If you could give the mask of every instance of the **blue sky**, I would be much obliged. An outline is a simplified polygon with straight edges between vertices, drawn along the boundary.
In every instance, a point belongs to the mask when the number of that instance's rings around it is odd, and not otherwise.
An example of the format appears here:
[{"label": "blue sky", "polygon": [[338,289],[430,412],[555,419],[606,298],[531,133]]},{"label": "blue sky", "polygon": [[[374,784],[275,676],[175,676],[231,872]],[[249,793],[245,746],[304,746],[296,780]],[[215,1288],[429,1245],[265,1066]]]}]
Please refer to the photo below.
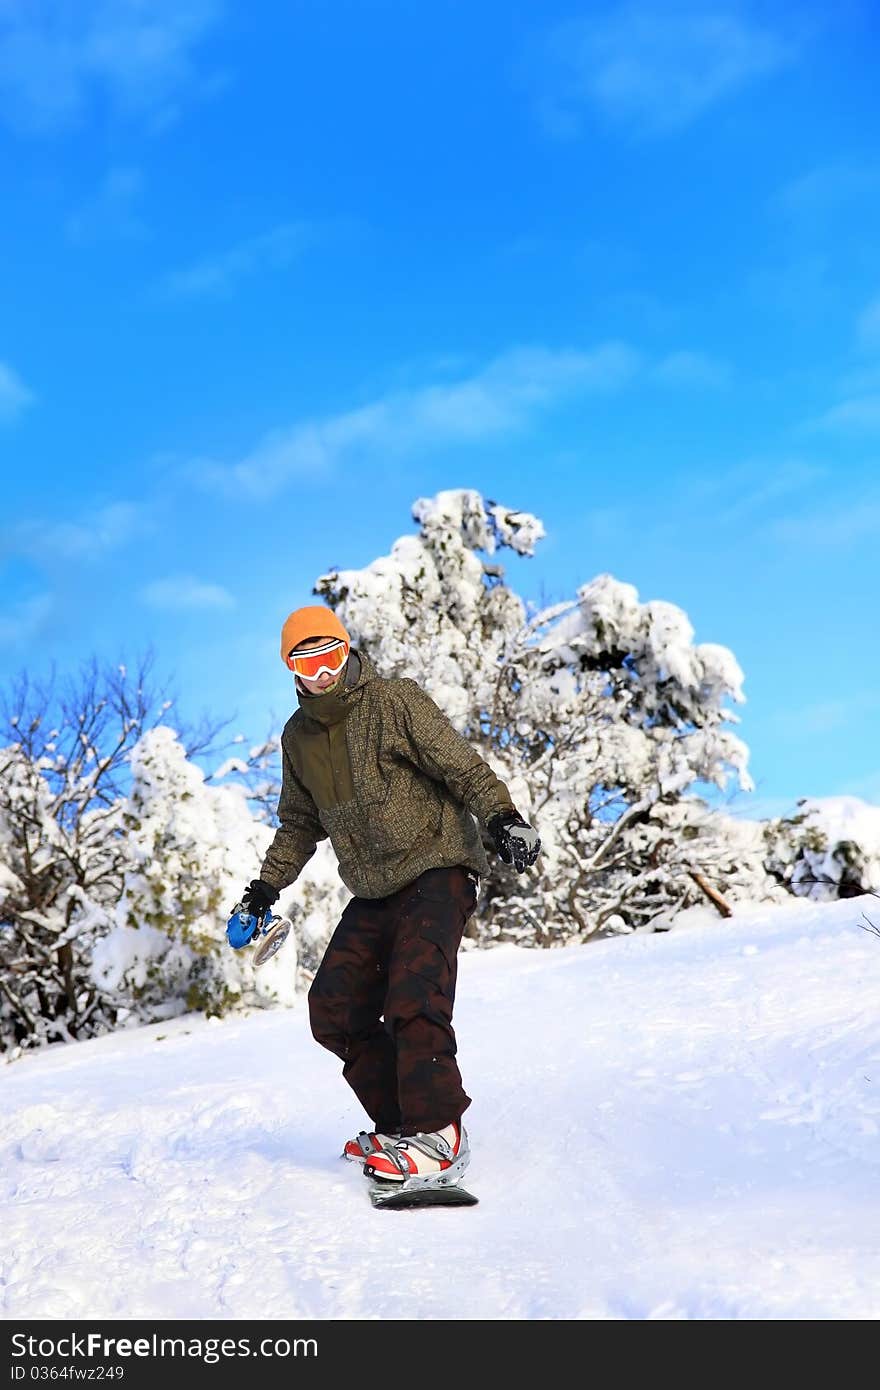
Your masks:
[{"label": "blue sky", "polygon": [[850,793],[880,802],[880,564],[880,124],[876,86],[880,23],[868,4],[722,4],[390,3],[283,0],[0,0],[0,463],[3,479],[0,675],[75,671],[87,656],[130,661],[151,644],[189,719],[206,709],[258,740],[292,708],[293,690],[276,652],[280,622],[330,566],[361,567],[410,530],[414,499],[462,485],[540,517],[549,533],[532,560],[511,559],[506,576],[525,599],[553,601],[603,571],[686,610],[699,640],[730,646],[746,675],[742,727],[758,792],[735,803],[755,815],[792,806],[797,797]]}]

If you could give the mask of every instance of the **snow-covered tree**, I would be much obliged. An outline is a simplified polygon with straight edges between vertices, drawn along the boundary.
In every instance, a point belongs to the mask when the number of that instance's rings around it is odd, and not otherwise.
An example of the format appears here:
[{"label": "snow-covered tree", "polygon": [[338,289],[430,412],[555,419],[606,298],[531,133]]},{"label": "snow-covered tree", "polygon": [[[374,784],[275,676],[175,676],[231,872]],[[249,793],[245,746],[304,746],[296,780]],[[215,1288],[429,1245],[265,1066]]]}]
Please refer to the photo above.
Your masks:
[{"label": "snow-covered tree", "polygon": [[0,749],[0,1050],[5,1051],[53,1040],[64,1040],[112,1026],[113,1014],[88,979],[88,957],[96,932],[109,923],[101,887],[112,876],[117,856],[111,843],[114,809],[84,811],[73,831],[60,814],[63,808],[46,775],[49,756],[32,760],[17,743]]},{"label": "snow-covered tree", "polygon": [[768,867],[778,881],[797,896],[828,900],[880,891],[880,808],[850,796],[799,799],[797,812],[791,816],[773,819],[765,825]]},{"label": "snow-covered tree", "polygon": [[360,570],[335,570],[320,577],[313,590],[328,602],[384,673],[418,679],[508,785],[518,807],[542,834],[543,853],[528,876],[518,876],[495,861],[484,890],[479,918],[471,930],[481,939],[556,943],[634,927],[705,898],[706,886],[727,897],[775,897],[776,887],[763,868],[761,838],[718,816],[697,795],[701,784],[724,788],[731,779],[748,790],[747,747],[727,726],[738,721],[726,702],[742,702],[742,674],[730,650],[715,644],[696,644],[685,612],[666,601],[640,602],[635,588],[604,574],[579,588],[575,599],[531,612],[507,584],[495,554],[503,548],[528,557],[545,532],[538,518],[484,499],[474,490],[460,489],[417,500],[412,509],[420,534],[401,537],[384,556]]},{"label": "snow-covered tree", "polygon": [[115,1011],[90,979],[89,963],[94,942],[109,926],[126,856],[120,831],[119,805],[125,773],[125,757],[157,698],[145,690],[149,659],[130,682],[124,669],[101,672],[94,662],[56,696],[53,684],[41,688],[22,676],[2,699],[0,719],[4,748],[0,758],[0,861],[4,866],[0,883],[0,1046],[6,1050],[103,1032],[115,1024]]},{"label": "snow-covered tree", "polygon": [[[143,734],[166,718],[173,701],[152,682],[153,657],[149,652],[131,673],[123,666],[102,668],[93,660],[57,688],[54,675],[47,686],[36,685],[23,675],[0,697],[0,1050],[10,1052],[47,1042],[80,1038],[109,1030],[131,1006],[92,974],[92,956],[99,942],[114,926],[129,863],[129,841],[124,820],[124,804],[132,783],[129,755]],[[185,735],[188,756],[210,753],[220,727],[206,723]]]},{"label": "snow-covered tree", "polygon": [[337,860],[329,840],[322,840],[294,884],[282,893],[277,904],[277,910],[291,919],[296,943],[297,988],[305,993],[313,978],[330,936],[352,895],[339,876]]},{"label": "snow-covered tree", "polygon": [[142,1022],[194,1009],[218,1015],[239,1004],[293,1000],[295,985],[295,951],[292,943],[255,973],[250,950],[232,951],[225,939],[225,918],[242,887],[247,866],[261,863],[272,832],[249,813],[245,791],[240,786],[210,786],[201,770],[188,759],[174,729],[159,726],[144,734],[129,754],[133,785],[121,809],[121,822],[127,853],[121,896],[114,910],[115,927],[94,946],[91,974],[101,989],[113,997],[120,1009],[132,1008]]}]

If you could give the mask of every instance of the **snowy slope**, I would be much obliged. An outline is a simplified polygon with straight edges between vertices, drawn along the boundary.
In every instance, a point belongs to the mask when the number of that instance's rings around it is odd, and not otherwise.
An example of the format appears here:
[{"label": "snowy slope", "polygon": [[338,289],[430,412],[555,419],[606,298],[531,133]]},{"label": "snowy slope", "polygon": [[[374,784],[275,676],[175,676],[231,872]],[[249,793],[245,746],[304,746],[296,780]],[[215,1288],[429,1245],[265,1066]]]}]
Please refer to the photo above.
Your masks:
[{"label": "snowy slope", "polygon": [[396,1213],[371,1210],[358,1168],[337,1158],[342,1142],[365,1121],[333,1058],[311,1040],[304,1005],[217,1023],[193,1017],[29,1056],[0,1070],[0,1311],[4,1318],[318,1318],[322,1319],[877,1318],[880,1307],[880,940],[861,928],[862,912],[880,904],[865,898],[827,905],[798,902],[646,935],[547,952],[507,948],[462,954],[456,1019],[461,1067],[474,1103],[466,1117],[474,1153],[467,1183],[482,1199],[478,1208]]}]

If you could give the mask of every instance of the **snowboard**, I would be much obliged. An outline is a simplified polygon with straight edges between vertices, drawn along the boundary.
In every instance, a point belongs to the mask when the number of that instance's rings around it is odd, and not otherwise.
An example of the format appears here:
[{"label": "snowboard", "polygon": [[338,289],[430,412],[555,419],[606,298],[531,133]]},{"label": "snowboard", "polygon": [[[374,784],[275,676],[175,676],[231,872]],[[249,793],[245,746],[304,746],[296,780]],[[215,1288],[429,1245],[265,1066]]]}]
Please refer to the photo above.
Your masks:
[{"label": "snowboard", "polygon": [[472,1206],[478,1204],[478,1198],[470,1192],[456,1184],[432,1188],[401,1190],[399,1185],[391,1183],[382,1183],[367,1179],[371,1204],[375,1209],[386,1209],[399,1210],[439,1206]]}]

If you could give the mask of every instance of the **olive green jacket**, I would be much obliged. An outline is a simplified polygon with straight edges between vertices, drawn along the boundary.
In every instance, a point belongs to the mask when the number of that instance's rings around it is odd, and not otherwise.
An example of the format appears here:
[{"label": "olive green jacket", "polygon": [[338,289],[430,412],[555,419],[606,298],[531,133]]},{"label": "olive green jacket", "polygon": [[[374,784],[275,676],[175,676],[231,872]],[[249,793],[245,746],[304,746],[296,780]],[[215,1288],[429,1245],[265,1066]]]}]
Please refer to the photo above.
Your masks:
[{"label": "olive green jacket", "polygon": [[278,807],[279,827],[261,866],[260,877],[280,890],[295,881],[321,839],[329,837],[338,860],[340,878],[355,896],[375,899],[395,893],[427,869],[462,864],[483,876],[489,868],[474,816],[485,823],[500,810],[515,809],[507,788],[414,679],[381,677],[367,655],[352,649],[342,682],[330,692],[313,697],[298,686],[300,708],[290,717],[282,733],[282,786]]}]

